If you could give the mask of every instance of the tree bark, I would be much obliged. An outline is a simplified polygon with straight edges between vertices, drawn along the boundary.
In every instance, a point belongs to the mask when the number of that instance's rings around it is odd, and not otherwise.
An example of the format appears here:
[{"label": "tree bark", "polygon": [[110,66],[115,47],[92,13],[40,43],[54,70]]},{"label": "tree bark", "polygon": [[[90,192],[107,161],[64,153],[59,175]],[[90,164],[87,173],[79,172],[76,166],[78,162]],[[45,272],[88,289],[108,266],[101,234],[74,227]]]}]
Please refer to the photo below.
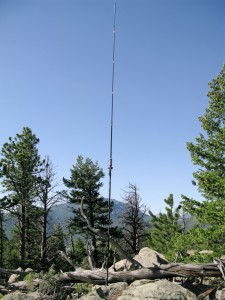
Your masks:
[{"label": "tree bark", "polygon": [[26,214],[25,201],[26,200],[22,199],[22,204],[20,220],[20,259],[24,265],[26,258]]},{"label": "tree bark", "polygon": [[43,213],[43,223],[41,235],[41,257],[40,261],[41,267],[44,271],[48,265],[47,264],[47,217],[48,213],[47,208],[46,198],[42,201],[44,202]]}]

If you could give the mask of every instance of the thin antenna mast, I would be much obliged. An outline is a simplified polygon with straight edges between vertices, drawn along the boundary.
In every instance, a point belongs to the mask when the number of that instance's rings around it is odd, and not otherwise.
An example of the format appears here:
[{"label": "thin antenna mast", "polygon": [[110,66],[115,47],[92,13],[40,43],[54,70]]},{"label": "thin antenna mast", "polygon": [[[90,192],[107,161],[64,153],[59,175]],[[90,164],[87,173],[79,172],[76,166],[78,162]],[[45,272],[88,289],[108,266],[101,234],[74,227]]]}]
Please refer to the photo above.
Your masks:
[{"label": "thin antenna mast", "polygon": [[115,40],[116,26],[116,1],[114,1],[114,10],[113,29],[113,51],[112,56],[113,54],[112,65],[112,87],[111,106],[111,116],[110,135],[110,157],[108,162],[109,176],[109,186],[108,205],[108,230],[107,249],[107,257],[106,268],[107,272],[106,281],[106,285],[108,285],[108,274],[109,276],[108,267],[108,262],[110,247],[110,232],[111,204],[111,188],[112,168],[113,170],[112,161],[112,156],[113,136],[113,123],[114,103],[114,79],[115,59],[115,46],[116,38]]}]

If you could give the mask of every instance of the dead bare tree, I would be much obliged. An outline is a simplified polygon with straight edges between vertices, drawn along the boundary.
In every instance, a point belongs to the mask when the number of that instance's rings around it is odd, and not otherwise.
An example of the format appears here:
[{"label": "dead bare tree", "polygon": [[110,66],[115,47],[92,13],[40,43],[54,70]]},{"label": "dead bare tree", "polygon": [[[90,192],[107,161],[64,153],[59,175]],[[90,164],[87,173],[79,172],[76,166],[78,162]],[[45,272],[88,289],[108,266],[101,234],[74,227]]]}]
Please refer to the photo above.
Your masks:
[{"label": "dead bare tree", "polygon": [[52,208],[60,202],[61,198],[59,192],[55,191],[59,184],[55,179],[56,174],[55,176],[54,167],[48,155],[45,159],[43,170],[41,174],[41,179],[37,187],[37,197],[40,203],[42,216],[41,219],[41,257],[40,261],[42,267],[45,267],[47,263],[47,242],[49,237],[47,235],[47,230],[48,220],[49,214]]},{"label": "dead bare tree", "polygon": [[138,253],[143,245],[143,242],[146,237],[146,230],[148,227],[146,220],[146,213],[147,209],[145,205],[142,203],[141,198],[138,192],[138,188],[135,184],[129,183],[128,190],[124,191],[123,199],[125,202],[125,210],[120,217],[120,221],[124,237],[125,245],[128,251],[134,254]]}]

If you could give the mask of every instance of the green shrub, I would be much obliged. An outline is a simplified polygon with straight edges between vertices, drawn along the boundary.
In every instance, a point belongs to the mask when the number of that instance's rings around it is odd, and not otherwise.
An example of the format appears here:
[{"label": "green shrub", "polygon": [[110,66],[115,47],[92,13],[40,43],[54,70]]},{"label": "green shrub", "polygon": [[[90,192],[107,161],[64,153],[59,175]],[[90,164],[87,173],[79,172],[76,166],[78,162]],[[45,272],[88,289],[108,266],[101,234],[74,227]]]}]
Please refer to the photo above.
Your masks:
[{"label": "green shrub", "polygon": [[39,278],[40,277],[38,273],[32,273],[32,272],[28,274],[24,277],[24,281],[28,284],[27,285],[28,290],[33,291],[35,290],[36,286],[34,280],[35,279]]},{"label": "green shrub", "polygon": [[74,286],[78,295],[78,297],[82,297],[81,296],[86,294],[90,292],[92,288],[93,285],[86,283],[78,283],[74,284]]},{"label": "green shrub", "polygon": [[49,269],[49,272],[44,274],[42,274],[41,279],[42,279],[39,285],[38,291],[42,294],[43,298],[44,298],[51,295],[52,299],[59,300],[64,300],[66,297],[65,291],[63,287],[63,285],[59,280],[59,275],[58,273],[57,275],[53,264],[53,266]]}]

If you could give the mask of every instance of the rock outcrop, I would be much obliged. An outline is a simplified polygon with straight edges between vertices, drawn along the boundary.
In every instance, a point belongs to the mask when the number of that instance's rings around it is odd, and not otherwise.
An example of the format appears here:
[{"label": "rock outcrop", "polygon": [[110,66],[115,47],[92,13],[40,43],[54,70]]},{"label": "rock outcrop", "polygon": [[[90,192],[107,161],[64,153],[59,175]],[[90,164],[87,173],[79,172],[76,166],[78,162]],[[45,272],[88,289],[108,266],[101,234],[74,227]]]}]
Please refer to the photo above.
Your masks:
[{"label": "rock outcrop", "polygon": [[[162,264],[168,264],[168,262],[163,255],[147,247],[145,247],[140,250],[140,251],[134,258],[135,260],[139,262],[142,266],[147,268],[161,265]],[[115,263],[116,264],[109,269],[111,270],[120,271],[127,270],[131,270],[131,263],[125,259]]]},{"label": "rock outcrop", "polygon": [[3,297],[2,299],[7,300],[36,300],[37,298],[31,296],[23,293],[13,292],[15,293],[11,293]]},{"label": "rock outcrop", "polygon": [[139,280],[134,282],[128,286],[123,283],[111,284],[107,287],[99,286],[92,291],[88,294],[82,297],[81,300],[101,300],[105,299],[112,300],[148,300],[146,299],[153,300],[197,300],[197,296],[193,293],[187,289],[183,288],[182,286],[164,279],[164,280],[151,281],[149,280]]},{"label": "rock outcrop", "polygon": [[[9,277],[8,282],[9,284],[14,283],[18,281],[22,278],[22,276],[17,274],[13,274]],[[16,270],[18,271],[22,271],[22,268],[20,267],[17,269]]]},{"label": "rock outcrop", "polygon": [[151,282],[143,284],[143,282],[134,282],[136,283],[130,285],[129,288],[123,291],[122,295],[117,298],[117,300],[141,300],[145,299],[158,300],[197,300],[197,299],[196,295],[188,290],[177,284],[164,279],[165,280],[159,280],[155,282]]},{"label": "rock outcrop", "polygon": [[[199,299],[210,300],[225,300],[225,284],[223,285],[219,278],[221,274],[217,264],[215,262],[212,264],[168,264],[164,256],[157,252],[145,247],[134,257],[144,268],[135,270],[132,270],[131,263],[125,260],[123,260],[115,264],[115,270],[121,272],[109,272],[109,278],[111,283],[106,287],[105,282],[106,270],[88,270],[78,269],[66,275],[70,282],[77,273],[75,279],[79,282],[78,278],[88,278],[90,283],[94,284],[92,291],[78,299],[78,293],[75,286],[69,293],[67,288],[67,299],[96,300],[188,300],[195,300]],[[27,282],[23,281],[17,281],[22,279],[24,273],[18,269],[16,273],[20,275],[11,275],[9,281],[6,286],[11,293],[3,297],[3,299],[10,300],[33,300],[48,299],[37,292],[28,294]],[[182,273],[184,277],[193,278],[189,280],[176,276],[181,276]],[[155,272],[158,272],[156,276],[148,276]],[[36,287],[38,287],[39,282],[35,280]],[[199,278],[204,278],[204,284],[199,282],[203,282]],[[26,272],[32,272],[32,269],[27,269]],[[204,271],[204,276],[202,277],[202,271]],[[224,264],[219,259],[219,263]],[[171,274],[173,278],[169,279]],[[92,282],[90,278],[94,278]]]}]

